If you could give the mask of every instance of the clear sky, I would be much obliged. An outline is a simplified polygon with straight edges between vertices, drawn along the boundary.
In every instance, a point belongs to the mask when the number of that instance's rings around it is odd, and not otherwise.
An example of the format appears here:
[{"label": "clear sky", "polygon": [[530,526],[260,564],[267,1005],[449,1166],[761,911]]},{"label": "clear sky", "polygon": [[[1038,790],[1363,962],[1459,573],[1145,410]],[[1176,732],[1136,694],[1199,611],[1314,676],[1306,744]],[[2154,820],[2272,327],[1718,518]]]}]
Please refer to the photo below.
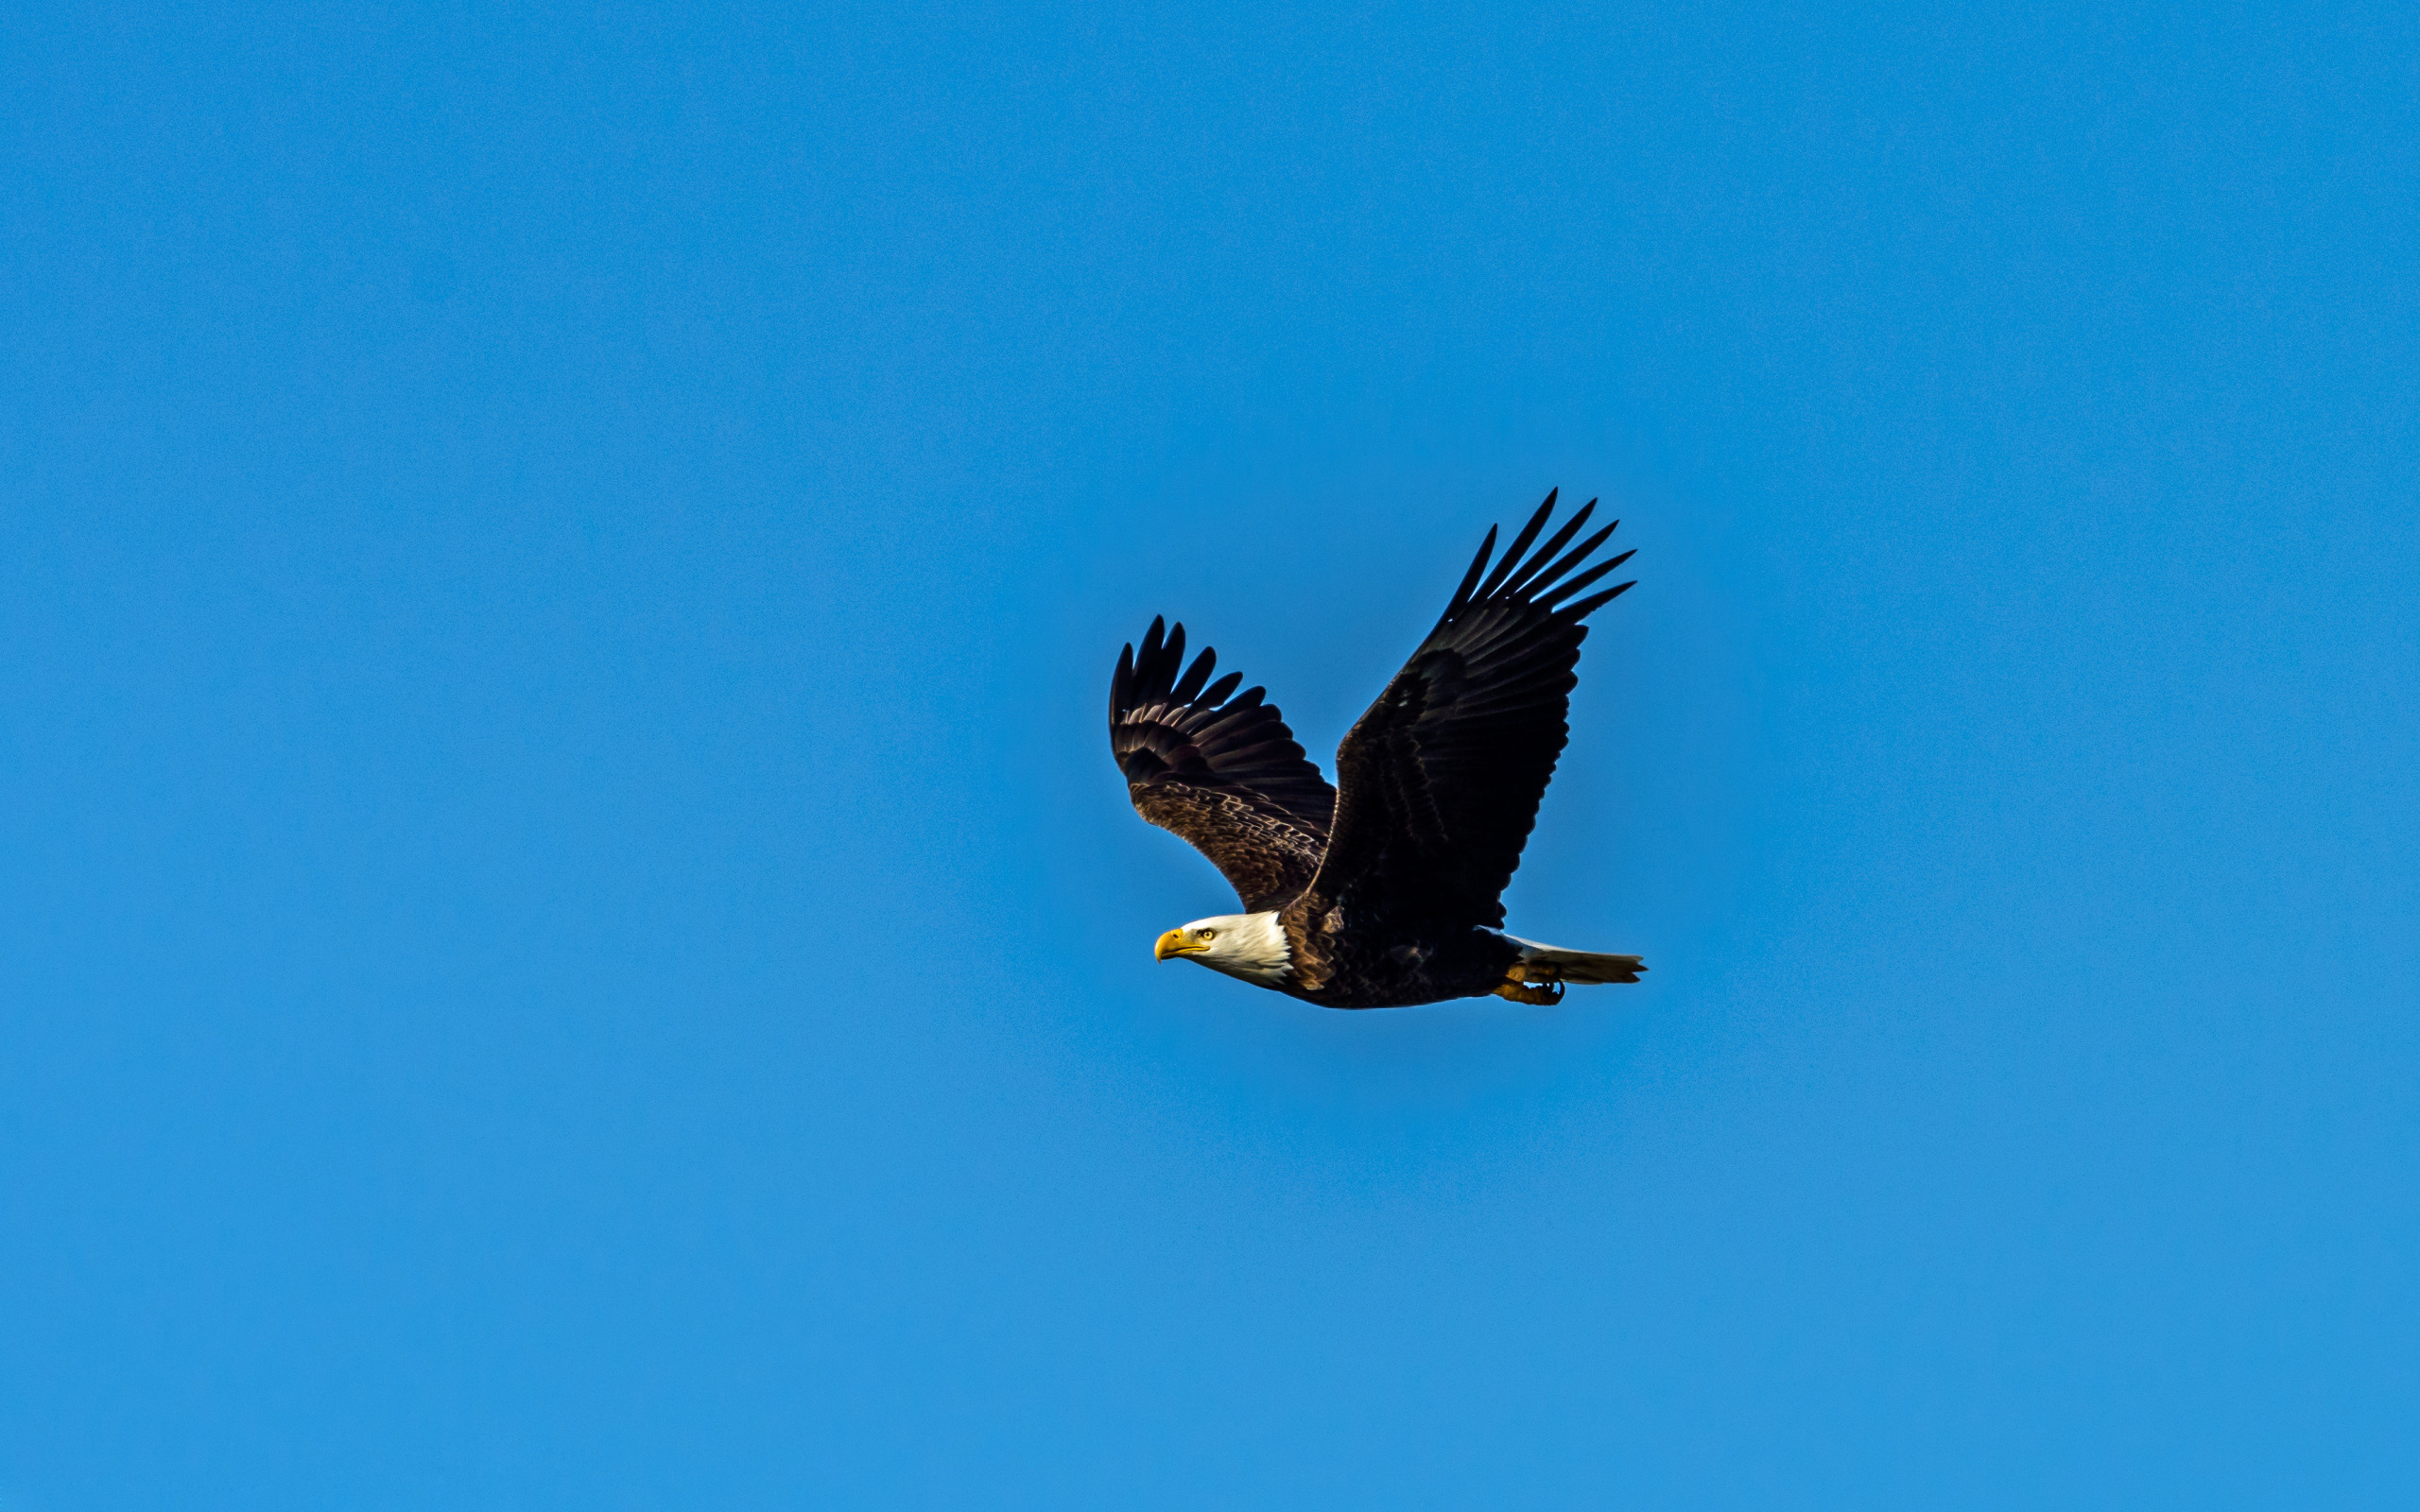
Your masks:
[{"label": "clear sky", "polygon": [[[2420,1029],[2414,1023],[2420,535],[2420,14],[2407,5],[1824,6],[11,6],[0,31],[0,1506],[13,1512],[899,1507],[2384,1508],[2419,1503]],[[1478,535],[1560,486],[1619,513],[1640,587],[1598,616],[1564,761],[1509,901],[1520,934],[1649,957],[1651,977],[1541,1010],[1490,1001],[1342,1015],[1150,958],[1160,930],[1233,905],[1206,863],[1130,814],[1101,729],[1115,651],[1167,612],[1269,687],[1322,764],[1450,593]]]}]

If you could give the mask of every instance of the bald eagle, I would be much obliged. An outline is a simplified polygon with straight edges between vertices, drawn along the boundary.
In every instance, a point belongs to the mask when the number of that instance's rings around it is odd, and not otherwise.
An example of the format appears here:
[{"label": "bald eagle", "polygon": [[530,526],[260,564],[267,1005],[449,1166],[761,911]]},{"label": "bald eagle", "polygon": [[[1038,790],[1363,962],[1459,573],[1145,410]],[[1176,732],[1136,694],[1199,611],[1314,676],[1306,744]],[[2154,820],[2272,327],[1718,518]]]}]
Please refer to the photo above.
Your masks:
[{"label": "bald eagle", "polygon": [[1525,1004],[1559,1003],[1565,984],[1636,983],[1641,957],[1565,950],[1506,935],[1500,895],[1513,872],[1568,733],[1565,717],[1587,616],[1634,584],[1580,596],[1634,553],[1583,567],[1619,521],[1565,551],[1596,508],[1592,499],[1532,552],[1556,506],[1552,491],[1489,571],[1497,533],[1492,526],[1439,622],[1340,746],[1332,789],[1259,686],[1236,694],[1240,673],[1211,680],[1217,654],[1207,647],[1186,666],[1184,627],[1155,619],[1140,644],[1121,650],[1110,694],[1110,743],[1138,815],[1193,844],[1235,887],[1244,912],[1198,919],[1159,936],[1157,959],[1182,958],[1322,1006],[1371,1009],[1491,994]]}]

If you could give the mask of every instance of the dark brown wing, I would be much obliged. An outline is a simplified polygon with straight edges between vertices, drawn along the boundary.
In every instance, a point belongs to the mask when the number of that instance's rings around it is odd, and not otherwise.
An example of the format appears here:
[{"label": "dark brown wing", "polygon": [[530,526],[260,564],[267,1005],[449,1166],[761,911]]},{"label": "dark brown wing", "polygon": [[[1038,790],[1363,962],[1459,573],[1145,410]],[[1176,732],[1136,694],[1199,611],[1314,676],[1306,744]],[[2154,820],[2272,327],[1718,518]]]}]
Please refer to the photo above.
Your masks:
[{"label": "dark brown wing", "polygon": [[1314,875],[1323,851],[1336,797],[1259,686],[1232,696],[1239,673],[1208,683],[1217,655],[1208,647],[1185,669],[1183,625],[1164,632],[1164,621],[1156,618],[1139,648],[1123,647],[1113,679],[1110,705],[1111,743],[1136,811],[1149,821],[1180,835],[1209,858],[1236,889],[1248,912],[1274,908],[1297,895]]},{"label": "dark brown wing", "polygon": [[1381,912],[1438,924],[1499,926],[1505,918],[1499,896],[1515,868],[1568,732],[1565,717],[1587,614],[1633,585],[1628,582],[1586,597],[1575,597],[1629,558],[1630,551],[1575,573],[1614,530],[1611,524],[1559,557],[1594,510],[1593,499],[1535,552],[1523,557],[1553,512],[1552,491],[1482,582],[1497,534],[1493,527],[1437,627],[1348,734],[1338,752],[1340,796],[1328,850],[1311,889],[1314,909],[1343,906],[1346,920]]}]

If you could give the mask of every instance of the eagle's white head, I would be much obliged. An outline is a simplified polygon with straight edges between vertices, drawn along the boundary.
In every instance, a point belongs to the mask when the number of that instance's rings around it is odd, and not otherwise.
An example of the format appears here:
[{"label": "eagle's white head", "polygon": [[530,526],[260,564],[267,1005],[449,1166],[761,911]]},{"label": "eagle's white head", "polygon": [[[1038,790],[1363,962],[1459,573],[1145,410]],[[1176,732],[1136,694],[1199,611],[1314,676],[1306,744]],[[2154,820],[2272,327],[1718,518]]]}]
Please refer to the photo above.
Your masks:
[{"label": "eagle's white head", "polygon": [[1291,977],[1290,948],[1274,911],[1264,913],[1209,917],[1167,932],[1157,941],[1155,955],[1160,961],[1183,956],[1230,975],[1267,987],[1280,987]]}]

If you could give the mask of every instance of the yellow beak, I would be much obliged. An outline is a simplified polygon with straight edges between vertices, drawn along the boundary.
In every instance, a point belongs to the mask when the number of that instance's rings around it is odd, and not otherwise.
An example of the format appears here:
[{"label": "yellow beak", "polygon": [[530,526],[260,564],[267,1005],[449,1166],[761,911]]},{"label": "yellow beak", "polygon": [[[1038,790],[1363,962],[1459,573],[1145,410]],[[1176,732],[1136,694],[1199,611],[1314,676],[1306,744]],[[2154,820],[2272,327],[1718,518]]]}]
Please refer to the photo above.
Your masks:
[{"label": "yellow beak", "polygon": [[1208,945],[1196,939],[1183,928],[1169,930],[1160,936],[1155,947],[1155,959],[1163,961],[1185,954],[1201,953],[1209,949]]}]

